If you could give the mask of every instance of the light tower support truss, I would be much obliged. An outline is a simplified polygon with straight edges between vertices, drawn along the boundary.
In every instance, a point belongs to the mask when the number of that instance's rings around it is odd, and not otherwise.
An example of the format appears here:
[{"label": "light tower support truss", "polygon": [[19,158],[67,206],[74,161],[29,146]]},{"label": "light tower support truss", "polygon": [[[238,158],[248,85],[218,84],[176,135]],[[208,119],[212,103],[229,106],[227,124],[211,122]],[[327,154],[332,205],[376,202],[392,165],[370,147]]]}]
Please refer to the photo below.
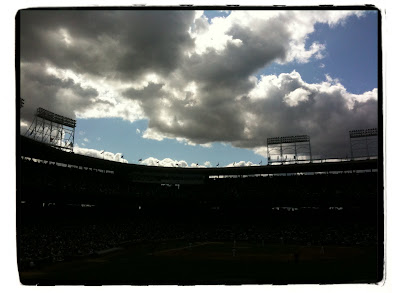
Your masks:
[{"label": "light tower support truss", "polygon": [[377,138],[378,136],[378,132],[377,128],[371,128],[369,129],[353,130],[349,131],[350,145],[351,157],[352,159],[360,157],[365,157],[369,158],[371,156],[376,156],[378,148],[378,142]]},{"label": "light tower support truss", "polygon": [[49,144],[54,147],[62,149],[73,152],[75,130],[76,124],[76,120],[59,115],[49,111],[42,108],[38,108],[33,121],[25,135],[38,141]]},{"label": "light tower support truss", "polygon": [[271,138],[267,138],[267,146],[268,164],[272,162],[277,162],[294,161],[296,162],[304,159],[299,158],[301,157],[308,157],[310,162],[312,161],[312,156],[310,138],[308,135],[298,135],[294,136],[278,137]]}]

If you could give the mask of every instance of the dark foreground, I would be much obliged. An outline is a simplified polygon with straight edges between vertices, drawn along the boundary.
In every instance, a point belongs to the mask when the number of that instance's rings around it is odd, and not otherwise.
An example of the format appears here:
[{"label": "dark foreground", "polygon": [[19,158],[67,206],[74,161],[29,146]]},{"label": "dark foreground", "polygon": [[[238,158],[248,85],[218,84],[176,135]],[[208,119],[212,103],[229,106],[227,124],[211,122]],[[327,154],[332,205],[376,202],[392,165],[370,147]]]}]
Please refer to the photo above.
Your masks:
[{"label": "dark foreground", "polygon": [[135,285],[158,284],[289,284],[297,283],[322,284],[347,283],[376,283],[378,279],[377,253],[375,247],[307,246],[276,244],[267,244],[252,242],[199,242],[189,243],[185,241],[165,241],[157,243],[144,243],[128,244],[115,250],[89,256],[84,256],[77,259],[44,265],[20,271],[20,279],[22,283],[27,285],[80,284],[97,285],[104,284],[130,284]]},{"label": "dark foreground", "polygon": [[21,283],[34,285],[75,284],[258,284],[378,283],[383,279],[384,258],[383,251],[383,190],[381,173],[375,172],[375,163],[368,163],[370,170],[345,170],[344,166],[331,173],[320,174],[318,165],[312,165],[314,174],[287,174],[273,175],[281,169],[269,166],[266,175],[257,177],[213,178],[206,176],[197,183],[196,175],[177,168],[149,169],[142,175],[135,166],[119,167],[108,165],[102,167],[86,160],[72,164],[61,152],[60,161],[73,165],[69,167],[58,165],[54,162],[39,162],[28,159],[21,160],[21,184],[17,202],[17,225],[18,263]]}]

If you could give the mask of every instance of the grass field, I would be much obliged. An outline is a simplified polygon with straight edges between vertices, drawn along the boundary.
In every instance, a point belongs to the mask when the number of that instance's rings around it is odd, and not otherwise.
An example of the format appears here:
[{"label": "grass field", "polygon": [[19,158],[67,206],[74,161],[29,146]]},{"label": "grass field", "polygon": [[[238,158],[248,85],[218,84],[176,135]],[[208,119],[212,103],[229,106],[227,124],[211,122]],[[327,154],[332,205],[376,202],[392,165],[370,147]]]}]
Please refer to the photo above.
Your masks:
[{"label": "grass field", "polygon": [[127,244],[120,249],[108,253],[85,257],[71,261],[66,261],[52,264],[20,273],[20,279],[23,284],[133,284],[137,285],[152,284],[276,284],[299,283],[377,283],[377,260],[376,247],[305,246],[277,244],[266,244],[250,242],[191,242],[180,240],[172,240],[163,242]]}]

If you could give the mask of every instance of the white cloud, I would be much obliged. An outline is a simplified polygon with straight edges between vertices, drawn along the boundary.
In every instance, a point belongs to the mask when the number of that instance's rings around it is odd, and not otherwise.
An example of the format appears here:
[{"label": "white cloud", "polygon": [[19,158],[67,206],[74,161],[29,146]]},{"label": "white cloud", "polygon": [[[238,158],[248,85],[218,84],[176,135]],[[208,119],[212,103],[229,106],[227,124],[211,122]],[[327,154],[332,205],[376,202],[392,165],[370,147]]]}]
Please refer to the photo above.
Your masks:
[{"label": "white cloud", "polygon": [[155,130],[150,128],[148,128],[143,132],[143,136],[142,137],[147,139],[151,139],[159,141],[163,141],[162,140],[167,137],[161,134]]},{"label": "white cloud", "polygon": [[[120,153],[114,153],[106,151],[93,149],[79,147],[76,143],[73,149],[75,153],[87,156],[113,161],[125,163],[129,163],[126,159],[122,158],[122,154]],[[82,145],[84,145],[83,142]]]},{"label": "white cloud", "polygon": [[140,134],[141,132],[141,130],[137,128],[136,130],[136,134]]},{"label": "white cloud", "polygon": [[238,161],[240,162],[233,162],[225,166],[228,167],[243,167],[254,166],[258,166],[258,164],[255,164],[249,161],[248,162],[242,161]]},{"label": "white cloud", "polygon": [[158,159],[153,157],[150,157],[145,159],[140,162],[139,163],[143,165],[153,166],[168,167],[172,167],[193,168],[203,168],[212,167],[211,163],[208,161],[204,163],[204,165],[196,163],[192,163],[189,165],[186,161],[182,160],[176,160],[168,158],[165,158],[161,160]]},{"label": "white cloud", "polygon": [[165,158],[161,160],[158,159],[153,157],[149,157],[141,161],[140,164],[145,165],[152,166],[171,167],[188,167],[188,165],[185,161],[181,160],[179,161],[168,158]]},{"label": "white cloud", "polygon": [[378,93],[376,88],[371,91],[368,91],[362,94],[357,95],[355,94],[346,93],[346,95],[345,95],[349,102],[348,103],[348,108],[353,110],[355,103],[365,103],[369,100],[377,100]]},{"label": "white cloud", "polygon": [[308,100],[308,96],[312,93],[302,88],[298,88],[293,91],[285,95],[283,99],[285,103],[286,102],[290,107],[298,106],[299,102],[306,101]]},{"label": "white cloud", "polygon": [[87,142],[91,142],[90,141],[89,139],[85,137],[83,140],[84,141],[87,143]]},{"label": "white cloud", "polygon": [[204,10],[195,10],[194,20],[195,20],[202,17],[203,15],[205,18],[204,14]]},{"label": "white cloud", "polygon": [[317,58],[315,59],[320,59],[324,58],[323,52],[324,52],[326,48],[325,45],[315,42],[307,49],[306,50],[305,45],[304,43],[294,44],[291,45],[291,50],[288,54],[286,58],[285,62],[281,62],[279,63],[284,63],[294,61],[296,61],[300,63],[307,63],[313,57]]}]

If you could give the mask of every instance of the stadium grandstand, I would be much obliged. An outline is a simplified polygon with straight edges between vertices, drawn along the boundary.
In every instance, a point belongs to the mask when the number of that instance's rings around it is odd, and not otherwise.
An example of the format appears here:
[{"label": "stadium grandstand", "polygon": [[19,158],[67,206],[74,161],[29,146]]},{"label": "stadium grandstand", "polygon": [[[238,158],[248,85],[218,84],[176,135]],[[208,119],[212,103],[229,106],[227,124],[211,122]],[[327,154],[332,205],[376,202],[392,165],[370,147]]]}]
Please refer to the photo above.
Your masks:
[{"label": "stadium grandstand", "polygon": [[17,172],[18,260],[21,282],[25,284],[208,284],[337,283],[375,283],[383,278],[383,182],[380,161],[376,158],[327,161],[243,167],[197,168],[172,168],[122,163],[76,154],[21,135],[18,143]]}]

